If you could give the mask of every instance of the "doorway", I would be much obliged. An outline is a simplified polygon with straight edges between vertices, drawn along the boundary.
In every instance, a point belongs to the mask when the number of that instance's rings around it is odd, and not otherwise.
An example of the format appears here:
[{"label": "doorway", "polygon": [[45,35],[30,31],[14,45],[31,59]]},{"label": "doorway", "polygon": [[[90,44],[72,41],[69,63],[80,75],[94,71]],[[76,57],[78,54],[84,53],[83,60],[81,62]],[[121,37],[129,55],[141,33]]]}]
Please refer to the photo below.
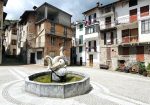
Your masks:
[{"label": "doorway", "polygon": [[30,59],[30,64],[35,64],[35,53],[31,53],[30,56],[31,54]]},{"label": "doorway", "polygon": [[93,55],[89,55],[89,66],[93,67]]},{"label": "doorway", "polygon": [[137,46],[136,49],[137,53],[136,58],[137,61],[139,61],[143,62],[144,60],[144,46]]},{"label": "doorway", "polygon": [[80,64],[82,67],[82,57],[80,57]]}]

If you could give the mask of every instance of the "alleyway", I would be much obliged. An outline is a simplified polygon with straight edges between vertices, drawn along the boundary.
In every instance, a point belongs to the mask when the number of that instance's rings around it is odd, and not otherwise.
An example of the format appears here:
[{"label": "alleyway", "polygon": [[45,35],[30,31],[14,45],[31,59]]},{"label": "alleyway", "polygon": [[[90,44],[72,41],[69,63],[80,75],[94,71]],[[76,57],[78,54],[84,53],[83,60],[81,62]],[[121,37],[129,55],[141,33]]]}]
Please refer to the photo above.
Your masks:
[{"label": "alleyway", "polygon": [[90,75],[91,80],[91,84],[93,88],[89,93],[84,95],[71,98],[63,99],[59,99],[40,97],[27,93],[24,90],[24,78],[30,74],[37,72],[47,70],[44,67],[36,65],[24,65],[20,66],[0,66],[0,96],[0,101],[1,105],[61,105],[112,105],[149,105],[150,103],[150,94],[148,94],[150,90],[150,78],[143,77],[138,75],[121,73],[119,72],[108,71],[96,69],[87,68],[83,67],[68,67],[68,70],[70,70],[82,72],[87,74]]}]

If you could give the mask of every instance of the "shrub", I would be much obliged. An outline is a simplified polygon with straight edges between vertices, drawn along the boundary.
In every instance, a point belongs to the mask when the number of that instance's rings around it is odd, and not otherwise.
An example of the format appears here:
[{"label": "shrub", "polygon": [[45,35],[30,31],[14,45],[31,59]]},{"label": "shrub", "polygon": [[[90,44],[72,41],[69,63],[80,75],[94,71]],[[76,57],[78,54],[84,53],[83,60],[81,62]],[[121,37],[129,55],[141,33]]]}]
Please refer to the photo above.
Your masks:
[{"label": "shrub", "polygon": [[138,64],[139,68],[139,72],[138,70],[139,74],[143,74],[144,71],[146,71],[145,63],[143,62],[139,62]]},{"label": "shrub", "polygon": [[119,68],[119,67],[114,70],[116,71],[120,71]]},{"label": "shrub", "polygon": [[147,76],[150,77],[150,63],[149,63],[146,69],[147,73]]},{"label": "shrub", "polygon": [[148,71],[150,71],[150,63],[149,63],[146,69]]}]

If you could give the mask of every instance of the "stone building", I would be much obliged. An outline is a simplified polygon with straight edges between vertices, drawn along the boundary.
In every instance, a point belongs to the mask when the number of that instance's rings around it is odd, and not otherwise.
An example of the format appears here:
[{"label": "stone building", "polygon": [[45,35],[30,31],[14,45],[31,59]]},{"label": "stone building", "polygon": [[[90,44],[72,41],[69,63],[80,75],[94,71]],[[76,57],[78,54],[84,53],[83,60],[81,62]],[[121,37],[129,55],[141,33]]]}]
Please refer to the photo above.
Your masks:
[{"label": "stone building", "polygon": [[120,64],[127,65],[130,63],[137,62],[144,62],[149,63],[150,61],[149,59],[150,55],[150,42],[149,37],[150,31],[149,27],[150,23],[150,1],[142,0],[121,0],[114,2],[107,5],[104,5],[97,3],[97,6],[91,9],[90,9],[83,13],[85,17],[85,41],[84,41],[86,44],[85,55],[82,55],[82,57],[86,55],[86,62],[87,66],[91,66],[95,67],[99,65],[105,65],[110,67],[108,68],[115,70]]},{"label": "stone building", "polygon": [[5,41],[4,39],[3,44],[5,48],[5,54],[7,55],[11,55],[16,56],[17,54],[17,34],[18,36],[17,32],[18,24],[17,22],[13,23],[10,23],[10,25],[6,26],[4,30],[5,30]]},{"label": "stone building", "polygon": [[71,15],[51,5],[47,3],[45,3],[40,6],[36,8],[34,8],[34,10],[24,12],[24,13],[21,17],[20,26],[19,31],[20,29],[20,39],[19,37],[21,49],[20,52],[21,54],[25,54],[27,57],[26,62],[27,60],[27,64],[34,63],[39,64],[43,64],[44,60],[44,57],[47,55],[54,57],[58,55],[59,55],[59,49],[63,44],[65,47],[65,53],[68,59],[70,60],[70,56],[71,40],[72,36],[71,23]]},{"label": "stone building", "polygon": [[6,13],[3,12],[3,6],[6,6],[8,0],[0,0],[0,65],[2,62],[2,57],[3,45],[2,47],[3,41],[3,22],[6,16]]}]

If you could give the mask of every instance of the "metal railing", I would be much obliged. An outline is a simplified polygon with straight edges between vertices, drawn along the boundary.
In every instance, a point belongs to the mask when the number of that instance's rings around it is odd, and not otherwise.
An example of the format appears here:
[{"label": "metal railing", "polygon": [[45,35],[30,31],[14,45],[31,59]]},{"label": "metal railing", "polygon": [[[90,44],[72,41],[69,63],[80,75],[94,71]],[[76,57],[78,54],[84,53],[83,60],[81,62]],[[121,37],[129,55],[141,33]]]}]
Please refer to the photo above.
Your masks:
[{"label": "metal railing", "polygon": [[97,47],[88,47],[87,50],[89,52],[97,52]]}]

